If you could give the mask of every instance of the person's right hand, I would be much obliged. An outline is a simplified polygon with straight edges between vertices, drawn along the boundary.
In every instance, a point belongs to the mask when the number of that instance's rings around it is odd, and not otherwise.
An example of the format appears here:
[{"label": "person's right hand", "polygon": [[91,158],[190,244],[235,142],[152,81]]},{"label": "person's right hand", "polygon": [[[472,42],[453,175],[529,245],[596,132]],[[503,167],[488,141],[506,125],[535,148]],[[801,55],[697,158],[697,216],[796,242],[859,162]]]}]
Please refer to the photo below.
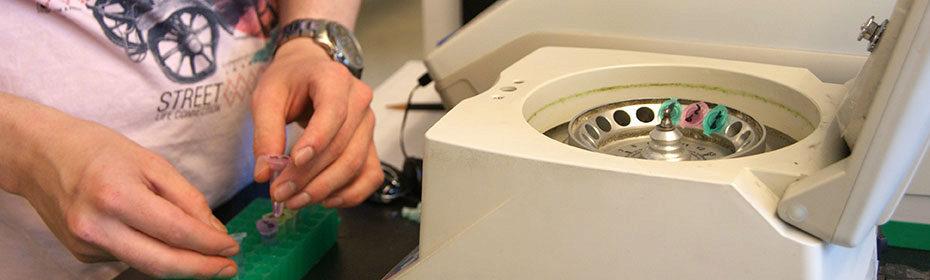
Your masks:
[{"label": "person's right hand", "polygon": [[20,152],[27,159],[18,159],[13,168],[24,169],[17,181],[15,192],[27,198],[59,240],[81,261],[90,262],[118,259],[143,272],[159,278],[193,277],[201,278],[234,276],[237,270],[235,263],[226,257],[234,255],[240,251],[237,243],[227,235],[225,227],[213,216],[204,196],[174,169],[166,160],[117,133],[101,125],[68,117],[57,111],[59,118],[32,123],[36,128],[53,132],[55,139],[24,139],[30,148]]}]

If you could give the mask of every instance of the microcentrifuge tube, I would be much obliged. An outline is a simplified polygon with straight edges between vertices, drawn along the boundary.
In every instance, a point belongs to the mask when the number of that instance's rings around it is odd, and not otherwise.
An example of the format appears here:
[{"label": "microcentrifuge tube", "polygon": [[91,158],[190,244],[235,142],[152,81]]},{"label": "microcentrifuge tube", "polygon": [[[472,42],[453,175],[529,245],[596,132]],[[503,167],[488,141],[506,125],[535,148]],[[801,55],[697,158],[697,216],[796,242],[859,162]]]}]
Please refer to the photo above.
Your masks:
[{"label": "microcentrifuge tube", "polygon": [[717,105],[706,114],[702,126],[704,135],[708,136],[714,133],[722,131],[726,125],[728,121],[728,114],[729,112],[726,106],[721,105]]},{"label": "microcentrifuge tube", "polygon": [[[230,234],[230,236],[236,243],[240,245],[240,249],[242,248],[241,245],[242,247],[243,240],[247,237],[247,233],[245,232],[238,232]],[[242,258],[241,256],[242,254],[241,249],[240,252],[231,258],[233,259],[233,260],[237,265],[241,265]]]},{"label": "microcentrifuge tube", "polygon": [[682,106],[678,100],[678,99],[674,97],[665,101],[660,105],[659,109],[656,113],[657,115],[657,119],[661,120],[664,117],[660,114],[665,111],[665,108],[670,107],[672,108],[671,113],[671,120],[673,125],[678,125],[679,120],[682,113]]},{"label": "microcentrifuge tube", "polygon": [[239,244],[241,245],[242,241],[248,236],[248,233],[246,232],[235,232],[237,233],[232,233],[231,232],[230,237]]},{"label": "microcentrifuge tube", "polygon": [[282,215],[278,217],[274,217],[273,213],[267,213],[261,216],[261,220],[271,220],[275,221],[278,227],[278,234],[285,234],[296,227],[297,213],[299,212],[288,209],[285,209],[282,214]]},{"label": "microcentrifuge tube", "polygon": [[278,219],[284,230],[288,231],[296,228],[296,225],[299,212],[289,209],[284,209],[282,215]]},{"label": "microcentrifuge tube", "polygon": [[709,106],[704,102],[695,102],[685,107],[681,116],[680,126],[688,128],[702,128],[703,121],[705,116],[710,110]]},{"label": "microcentrifuge tube", "polygon": [[[259,156],[259,161],[263,161],[267,163],[272,171],[272,176],[269,182],[273,183],[280,173],[280,172],[284,170],[291,161],[289,157],[285,155],[265,155],[260,157]],[[283,202],[279,202],[275,201],[273,204],[273,213],[275,217],[280,217],[283,213],[283,209],[284,207]]]},{"label": "microcentrifuge tube", "polygon": [[266,245],[270,245],[274,243],[276,239],[275,239],[278,232],[279,227],[278,220],[274,218],[264,217],[256,221],[256,227],[258,231],[261,236],[262,243]]}]

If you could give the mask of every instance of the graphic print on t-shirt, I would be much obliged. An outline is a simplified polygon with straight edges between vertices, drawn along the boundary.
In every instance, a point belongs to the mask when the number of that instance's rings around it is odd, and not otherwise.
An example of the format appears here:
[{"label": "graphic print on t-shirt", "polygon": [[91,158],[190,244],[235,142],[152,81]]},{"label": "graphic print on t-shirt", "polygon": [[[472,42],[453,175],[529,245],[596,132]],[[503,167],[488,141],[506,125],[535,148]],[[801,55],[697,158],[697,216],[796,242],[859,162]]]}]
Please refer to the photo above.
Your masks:
[{"label": "graphic print on t-shirt", "polygon": [[[276,13],[273,1],[267,0],[217,0],[209,2],[204,0],[97,0],[86,3],[107,38],[113,43],[122,48],[130,59],[137,63],[156,63],[167,78],[175,82],[188,84],[200,81],[214,74],[217,67],[217,47],[223,31],[233,36],[236,30],[248,36],[267,38],[276,22]],[[153,62],[145,61],[150,57]]]}]

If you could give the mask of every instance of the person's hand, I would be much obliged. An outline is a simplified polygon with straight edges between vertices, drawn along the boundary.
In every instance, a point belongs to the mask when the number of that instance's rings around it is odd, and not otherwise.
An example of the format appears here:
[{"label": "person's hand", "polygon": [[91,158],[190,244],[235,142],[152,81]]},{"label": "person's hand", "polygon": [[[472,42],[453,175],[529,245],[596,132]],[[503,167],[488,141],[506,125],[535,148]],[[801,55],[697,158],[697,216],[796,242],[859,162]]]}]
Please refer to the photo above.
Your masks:
[{"label": "person's hand", "polygon": [[[252,106],[255,129],[254,150],[256,156],[282,154],[285,149],[285,124],[294,121],[302,122],[309,116],[305,131],[293,146],[291,155],[294,165],[284,170],[272,184],[271,194],[274,201],[286,201],[287,208],[296,209],[311,203],[321,203],[327,207],[352,207],[364,201],[384,179],[372,138],[375,121],[369,106],[372,98],[371,89],[355,77],[342,65],[332,60],[323,49],[310,39],[299,38],[292,40],[281,46],[274,59],[262,75],[253,95]],[[269,180],[272,172],[267,164],[258,161],[255,170],[255,181],[262,182]]]},{"label": "person's hand", "polygon": [[89,122],[68,117],[35,124],[39,129],[51,131],[59,138],[27,139],[37,152],[32,153],[22,152],[34,158],[18,161],[24,172],[15,192],[27,198],[59,240],[82,262],[108,261],[118,259],[143,272],[161,278],[190,277],[204,278],[233,276],[237,270],[235,263],[226,257],[236,254],[239,248],[236,242],[226,234],[226,229],[213,215],[203,195],[180,175],[167,161],[108,128]]}]

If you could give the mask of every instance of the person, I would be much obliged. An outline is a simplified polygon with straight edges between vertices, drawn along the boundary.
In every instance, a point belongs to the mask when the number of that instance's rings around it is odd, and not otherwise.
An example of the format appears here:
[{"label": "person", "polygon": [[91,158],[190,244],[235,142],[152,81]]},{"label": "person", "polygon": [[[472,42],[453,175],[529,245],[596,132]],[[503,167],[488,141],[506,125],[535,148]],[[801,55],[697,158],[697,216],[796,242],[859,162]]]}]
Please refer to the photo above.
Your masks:
[{"label": "person", "polygon": [[[283,41],[281,27],[300,22],[328,25],[330,35],[352,43],[351,33],[361,0],[225,0],[203,1],[157,0],[19,0],[6,4],[0,15],[3,52],[0,63],[0,185],[8,194],[0,201],[0,231],[25,228],[36,215],[12,208],[29,203],[53,235],[78,261],[91,262],[118,260],[154,277],[232,277],[239,269],[228,257],[238,253],[238,245],[229,237],[223,225],[212,215],[210,207],[219,205],[252,181],[267,182],[272,174],[268,166],[255,157],[285,153],[287,123],[298,122],[307,125],[291,147],[292,164],[271,185],[271,196],[293,210],[313,203],[331,207],[351,207],[365,200],[383,179],[372,136],[375,119],[369,107],[372,90],[355,76],[359,67],[334,58],[334,47],[319,39],[293,32]],[[43,244],[0,242],[0,256],[24,259],[45,259]],[[47,269],[57,265],[23,264],[18,266],[19,276],[58,275]],[[60,275],[81,277],[84,267],[58,264],[69,270]]]}]

